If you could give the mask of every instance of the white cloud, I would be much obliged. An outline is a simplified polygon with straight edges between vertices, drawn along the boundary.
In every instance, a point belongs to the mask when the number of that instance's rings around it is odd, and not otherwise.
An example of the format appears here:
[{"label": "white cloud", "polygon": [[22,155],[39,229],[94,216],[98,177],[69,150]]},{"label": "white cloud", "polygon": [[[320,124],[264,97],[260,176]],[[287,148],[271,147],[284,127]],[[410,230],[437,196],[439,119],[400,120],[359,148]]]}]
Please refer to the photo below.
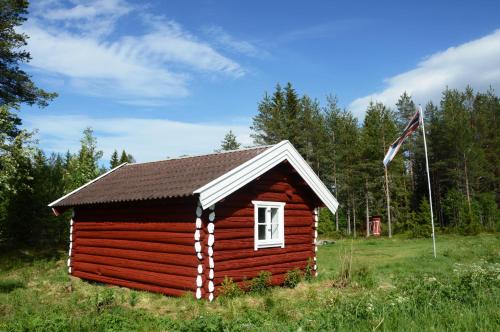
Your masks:
[{"label": "white cloud", "polygon": [[39,129],[39,140],[45,151],[52,152],[65,153],[68,149],[72,152],[76,152],[79,148],[82,131],[88,126],[92,127],[98,140],[98,147],[104,151],[104,156],[107,160],[113,151],[123,149],[132,154],[140,162],[163,159],[188,154],[188,155],[212,152],[219,147],[224,135],[231,129],[235,134],[239,142],[245,145],[251,145],[250,130],[248,124],[243,124],[239,122],[231,124],[213,123],[193,123],[173,121],[165,119],[128,118],[99,118],[82,115],[68,116],[54,116],[26,114],[24,122],[26,128]]},{"label": "white cloud", "polygon": [[453,47],[441,52],[433,54],[418,64],[417,68],[386,79],[387,87],[382,91],[354,100],[349,107],[356,116],[363,117],[367,106],[370,101],[380,101],[392,107],[404,91],[408,92],[417,103],[425,103],[430,100],[439,101],[442,92],[446,87],[451,88],[464,89],[468,84],[477,90],[487,90],[490,86],[499,91],[500,87],[500,29],[487,36]]},{"label": "white cloud", "polygon": [[242,54],[246,56],[253,57],[259,57],[266,56],[267,52],[263,51],[253,44],[247,41],[237,39],[232,36],[226,31],[222,28],[218,26],[210,26],[203,29],[205,33],[213,39],[216,44],[223,48],[233,52]]},{"label": "white cloud", "polygon": [[[148,105],[162,105],[166,98],[185,96],[189,94],[189,83],[193,76],[205,73],[219,75],[233,79],[244,75],[245,71],[237,62],[221,54],[206,42],[201,41],[180,26],[177,22],[149,14],[142,9],[133,7],[122,0],[84,1],[72,1],[70,4],[46,0],[39,3],[27,24],[21,29],[30,36],[28,49],[33,57],[30,65],[46,76],[56,79],[64,79],[73,92],[106,97],[126,103],[138,104],[143,100]],[[145,31],[141,34],[120,36],[112,39],[108,36],[115,27],[119,18],[133,12],[138,17],[143,19]],[[92,27],[99,31],[96,34]]]}]

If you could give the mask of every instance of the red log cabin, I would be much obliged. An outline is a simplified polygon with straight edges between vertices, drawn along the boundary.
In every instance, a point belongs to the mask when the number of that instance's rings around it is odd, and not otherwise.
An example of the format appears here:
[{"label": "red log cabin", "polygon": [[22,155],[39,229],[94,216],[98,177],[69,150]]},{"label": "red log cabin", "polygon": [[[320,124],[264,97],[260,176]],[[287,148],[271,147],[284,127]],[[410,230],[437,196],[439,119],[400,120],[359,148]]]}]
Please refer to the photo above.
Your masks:
[{"label": "red log cabin", "polygon": [[122,164],[72,192],[49,204],[56,215],[68,209],[72,209],[68,266],[71,275],[79,278],[175,296],[191,292],[198,298],[214,299],[224,278],[228,277],[237,282],[255,277],[262,271],[271,271],[273,284],[280,284],[287,272],[295,268],[304,269],[309,262],[316,274],[317,208],[325,206],[335,214],[338,202],[293,146],[287,140],[275,145],[145,163]]}]

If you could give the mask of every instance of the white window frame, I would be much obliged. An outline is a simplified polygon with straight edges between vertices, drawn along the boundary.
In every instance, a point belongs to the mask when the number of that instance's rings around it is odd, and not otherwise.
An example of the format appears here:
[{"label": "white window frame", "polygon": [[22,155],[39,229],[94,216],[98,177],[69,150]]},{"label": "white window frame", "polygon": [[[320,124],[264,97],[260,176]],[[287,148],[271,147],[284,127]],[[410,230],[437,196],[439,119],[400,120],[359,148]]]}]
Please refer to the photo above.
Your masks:
[{"label": "white window frame", "polygon": [[[256,251],[263,248],[278,247],[285,248],[284,227],[284,206],[287,204],[283,202],[263,201],[251,201],[254,206],[254,250]],[[278,208],[278,225],[279,223],[278,232],[278,238],[270,240],[259,240],[258,235],[258,208]],[[266,212],[266,225],[270,226],[270,220]],[[266,229],[266,231],[270,231],[270,229]]]}]

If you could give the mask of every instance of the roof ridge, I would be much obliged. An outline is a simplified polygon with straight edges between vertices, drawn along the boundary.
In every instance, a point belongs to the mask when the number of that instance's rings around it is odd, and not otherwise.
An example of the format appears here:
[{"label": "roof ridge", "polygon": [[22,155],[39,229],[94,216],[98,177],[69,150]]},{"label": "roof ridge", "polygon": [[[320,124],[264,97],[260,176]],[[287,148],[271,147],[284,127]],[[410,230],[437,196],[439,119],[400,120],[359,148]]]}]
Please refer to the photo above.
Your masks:
[{"label": "roof ridge", "polygon": [[268,145],[262,145],[231,150],[214,152],[210,153],[191,155],[187,156],[183,156],[165,159],[160,160],[143,162],[137,163],[128,163],[124,166],[142,165],[151,163],[164,162],[173,160],[177,160],[193,158],[223,154],[227,154],[237,152],[257,149],[262,148],[266,148],[274,146],[276,144],[270,144]]}]

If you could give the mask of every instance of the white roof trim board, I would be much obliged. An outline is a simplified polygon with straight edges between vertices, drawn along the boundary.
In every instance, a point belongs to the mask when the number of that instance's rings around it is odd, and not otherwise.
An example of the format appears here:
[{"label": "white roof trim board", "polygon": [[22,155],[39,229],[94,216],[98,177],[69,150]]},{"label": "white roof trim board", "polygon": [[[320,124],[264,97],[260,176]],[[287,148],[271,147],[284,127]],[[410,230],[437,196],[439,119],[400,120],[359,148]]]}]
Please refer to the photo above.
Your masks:
[{"label": "white roof trim board", "polygon": [[260,154],[205,185],[195,190],[193,194],[199,194],[202,207],[204,209],[216,203],[255,179],[280,163],[287,160],[331,212],[335,213],[338,207],[338,202],[332,194],[290,142],[286,140],[281,142],[266,150]]},{"label": "white roof trim board", "polygon": [[127,164],[127,162],[125,162],[121,164],[90,181],[81,186],[67,194],[54,201],[47,206],[51,207],[59,202],[64,199],[84,188],[102,178],[116,170]]}]

